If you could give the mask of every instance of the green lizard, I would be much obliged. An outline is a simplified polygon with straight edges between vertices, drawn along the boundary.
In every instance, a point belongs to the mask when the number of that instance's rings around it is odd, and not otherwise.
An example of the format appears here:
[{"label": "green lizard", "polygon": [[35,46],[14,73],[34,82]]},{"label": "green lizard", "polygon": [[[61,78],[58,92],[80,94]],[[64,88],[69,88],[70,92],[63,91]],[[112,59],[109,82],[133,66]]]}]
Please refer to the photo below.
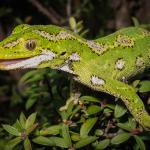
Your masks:
[{"label": "green lizard", "polygon": [[128,85],[125,81],[138,73],[142,73],[145,69],[150,67],[150,32],[140,28],[136,27],[131,27],[119,30],[113,34],[106,36],[106,37],[94,40],[88,40],[84,39],[77,35],[63,28],[58,27],[53,25],[36,25],[32,26],[28,25],[18,25],[14,30],[11,35],[0,43],[0,69],[5,70],[19,69],[30,68],[40,68],[49,67],[53,69],[61,70],[67,72],[72,75],[74,79],[81,83],[86,85],[93,89],[100,91],[105,92],[121,99],[125,104],[136,120],[146,129],[150,128],[150,117],[146,111],[143,103],[132,86]]}]

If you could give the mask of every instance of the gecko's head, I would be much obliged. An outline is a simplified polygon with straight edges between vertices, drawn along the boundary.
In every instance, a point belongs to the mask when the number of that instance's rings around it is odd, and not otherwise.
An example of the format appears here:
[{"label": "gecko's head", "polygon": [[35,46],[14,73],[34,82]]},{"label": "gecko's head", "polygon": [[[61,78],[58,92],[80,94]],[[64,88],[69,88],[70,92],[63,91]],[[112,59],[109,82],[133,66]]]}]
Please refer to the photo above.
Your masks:
[{"label": "gecko's head", "polygon": [[58,62],[54,62],[60,60],[59,56],[64,56],[62,57],[63,59],[62,60],[71,55],[67,53],[66,50],[64,52],[63,45],[66,45],[58,41],[64,41],[61,39],[68,38],[72,36],[62,28],[55,26],[45,26],[39,25],[35,26],[23,25],[18,25],[13,31],[11,35],[2,41],[0,43],[0,69],[7,70],[29,68],[37,68],[46,63],[49,62],[48,66],[49,64],[50,65],[51,60],[54,67],[54,64],[59,64]]}]

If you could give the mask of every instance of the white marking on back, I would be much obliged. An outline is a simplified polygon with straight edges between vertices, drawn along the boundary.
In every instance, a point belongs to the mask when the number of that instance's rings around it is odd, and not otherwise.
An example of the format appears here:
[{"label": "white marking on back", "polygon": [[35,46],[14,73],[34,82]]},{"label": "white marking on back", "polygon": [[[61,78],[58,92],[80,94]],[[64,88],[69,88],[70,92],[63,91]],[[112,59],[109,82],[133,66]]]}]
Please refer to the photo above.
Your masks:
[{"label": "white marking on back", "polygon": [[74,37],[72,36],[66,32],[64,31],[62,31],[55,37],[59,39],[58,40],[62,39],[66,39]]},{"label": "white marking on back", "polygon": [[21,61],[17,63],[8,65],[5,67],[7,71],[8,68],[8,70],[11,69],[15,69],[24,68],[22,69],[27,68],[36,68],[41,62],[46,61],[52,60],[56,55],[56,54],[50,51],[48,52],[49,51],[44,51],[43,53],[37,56],[24,60]]},{"label": "white marking on back", "polygon": [[130,47],[134,46],[134,42],[133,38],[129,37],[125,35],[118,35],[116,42],[114,43],[116,47],[117,46]]},{"label": "white marking on back", "polygon": [[70,66],[71,60],[74,61],[80,61],[80,56],[76,53],[72,53],[69,58],[69,59],[64,62],[64,64],[63,64],[59,67],[59,71],[60,70],[70,73],[73,73],[73,71]]},{"label": "white marking on back", "polygon": [[137,67],[141,67],[144,66],[144,61],[142,57],[138,57],[136,60],[136,65]]},{"label": "white marking on back", "polygon": [[56,35],[55,34],[51,34],[45,31],[35,30],[35,34],[36,33],[45,38],[46,38],[51,41],[63,40],[64,39],[70,39],[74,37],[70,34],[64,31],[62,31]]},{"label": "white marking on back", "polygon": [[69,73],[73,73],[73,72],[70,68],[69,64],[67,63],[64,64],[58,69]]},{"label": "white marking on back", "polygon": [[108,46],[107,45],[98,43],[93,41],[88,40],[87,43],[89,47],[93,49],[96,53],[101,54],[105,52],[106,50],[107,52]]},{"label": "white marking on back", "polygon": [[104,85],[105,83],[106,82],[102,79],[96,76],[92,76],[91,79],[92,84],[97,85]]},{"label": "white marking on back", "polygon": [[123,69],[125,65],[125,61],[123,59],[119,59],[118,61],[117,59],[116,66],[115,67],[120,70],[122,70]]},{"label": "white marking on back", "polygon": [[80,56],[76,53],[72,53],[69,58],[69,60],[76,61],[80,61]]}]

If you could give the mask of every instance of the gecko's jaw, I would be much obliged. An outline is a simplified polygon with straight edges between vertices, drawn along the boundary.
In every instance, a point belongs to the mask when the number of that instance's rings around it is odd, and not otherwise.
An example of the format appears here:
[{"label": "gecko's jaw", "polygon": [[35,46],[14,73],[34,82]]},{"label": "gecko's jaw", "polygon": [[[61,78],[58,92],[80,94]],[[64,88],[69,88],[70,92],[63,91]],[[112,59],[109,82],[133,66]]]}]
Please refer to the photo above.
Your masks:
[{"label": "gecko's jaw", "polygon": [[25,60],[28,59],[28,58],[24,59],[20,59],[8,60],[0,60],[0,65],[6,66],[9,65],[15,64]]},{"label": "gecko's jaw", "polygon": [[55,56],[55,53],[54,53],[50,51],[50,52],[45,53],[41,53],[41,54],[30,58],[16,59],[12,60],[14,59],[10,60],[0,60],[0,69],[7,70],[21,69],[32,68],[37,68],[39,64],[41,64],[43,62],[52,60]]},{"label": "gecko's jaw", "polygon": [[32,59],[30,58],[24,58],[26,59],[21,59],[7,60],[0,60],[0,69],[4,70],[8,70],[21,69],[22,67],[22,69],[27,67],[27,64],[28,60]]}]

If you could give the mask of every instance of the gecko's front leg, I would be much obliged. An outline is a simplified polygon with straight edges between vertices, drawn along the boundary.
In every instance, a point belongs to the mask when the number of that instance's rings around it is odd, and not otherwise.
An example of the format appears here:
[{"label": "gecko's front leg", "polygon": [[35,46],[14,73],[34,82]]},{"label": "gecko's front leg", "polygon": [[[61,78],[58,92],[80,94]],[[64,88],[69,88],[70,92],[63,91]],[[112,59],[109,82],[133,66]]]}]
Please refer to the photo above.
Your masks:
[{"label": "gecko's front leg", "polygon": [[96,90],[105,92],[119,98],[124,102],[126,106],[130,111],[131,113],[138,122],[146,129],[150,129],[150,117],[148,113],[146,111],[144,105],[142,101],[136,93],[135,89],[129,85],[125,83],[121,82],[117,80],[109,79],[106,78],[104,79],[95,75],[89,77],[89,80],[82,80],[81,82]]}]

